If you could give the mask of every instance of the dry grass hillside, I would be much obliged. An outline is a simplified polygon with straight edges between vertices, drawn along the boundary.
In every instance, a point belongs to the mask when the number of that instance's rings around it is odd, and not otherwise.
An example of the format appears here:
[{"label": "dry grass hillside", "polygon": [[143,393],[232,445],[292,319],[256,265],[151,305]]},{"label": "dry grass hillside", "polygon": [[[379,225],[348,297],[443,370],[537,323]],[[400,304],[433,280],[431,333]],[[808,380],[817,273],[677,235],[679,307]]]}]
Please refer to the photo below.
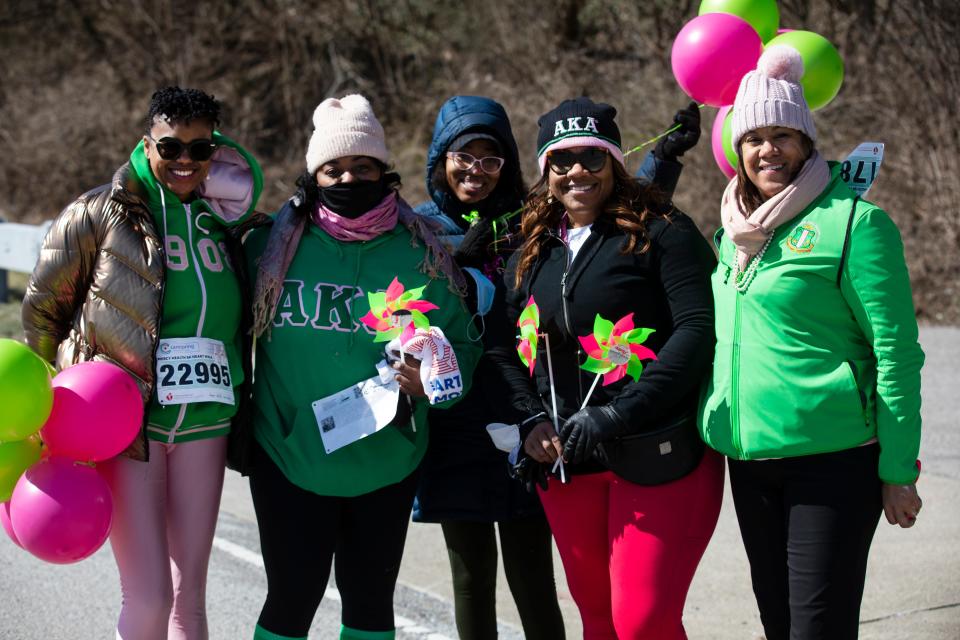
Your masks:
[{"label": "dry grass hillside", "polygon": [[[50,217],[79,192],[106,181],[137,141],[150,92],[169,83],[201,87],[226,102],[224,130],[254,151],[266,168],[267,184],[261,209],[274,209],[288,193],[302,165],[313,107],[325,97],[358,90],[369,96],[386,127],[396,167],[405,178],[405,194],[412,203],[424,198],[423,167],[435,113],[444,99],[456,93],[489,95],[506,105],[526,161],[526,174],[532,177],[536,118],[563,98],[583,94],[617,105],[625,143],[635,145],[663,130],[685,98],[670,73],[669,48],[680,26],[696,14],[698,3],[687,0],[533,0],[514,2],[491,0],[476,6],[445,0],[237,0],[227,3],[186,0],[9,0],[0,5],[0,131],[4,154],[0,169],[0,211],[14,220],[36,221]],[[960,323],[960,112],[960,15],[955,0],[781,0],[781,26],[816,31],[834,42],[846,62],[846,80],[839,96],[816,115],[821,148],[828,157],[843,157],[861,140],[880,140],[888,145],[884,167],[870,197],[889,211],[903,232],[921,319],[938,323]],[[709,133],[715,109],[704,109],[704,139],[685,159],[686,167],[676,199],[709,234],[715,227],[723,179],[710,154]]]}]

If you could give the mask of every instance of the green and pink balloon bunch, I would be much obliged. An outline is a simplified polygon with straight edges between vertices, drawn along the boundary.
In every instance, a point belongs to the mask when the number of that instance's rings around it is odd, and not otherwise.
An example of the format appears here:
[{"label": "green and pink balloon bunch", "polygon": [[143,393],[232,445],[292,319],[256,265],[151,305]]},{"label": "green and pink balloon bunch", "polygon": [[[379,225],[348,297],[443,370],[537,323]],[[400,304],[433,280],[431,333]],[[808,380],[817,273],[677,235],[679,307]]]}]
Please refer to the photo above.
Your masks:
[{"label": "green and pink balloon bunch", "polygon": [[685,93],[698,102],[720,108],[713,125],[711,140],[712,151],[718,166],[731,179],[736,171],[737,156],[730,133],[730,113],[742,76],[754,69],[764,49],[774,45],[786,45],[798,50],[803,61],[804,71],[800,81],[807,102],[812,110],[823,108],[838,94],[844,78],[844,65],[838,51],[826,38],[813,32],[778,28],[780,16],[776,0],[702,0],[697,17],[687,23],[676,36],[671,53],[671,64],[675,78]]},{"label": "green and pink balloon bunch", "polygon": [[16,544],[45,561],[62,564],[79,561],[95,552],[108,537],[112,518],[112,498],[108,486],[93,465],[111,458],[125,450],[138,434],[142,424],[143,404],[136,382],[121,368],[108,362],[96,361],[80,363],[52,377],[52,367],[20,342],[0,338],[0,525]]}]

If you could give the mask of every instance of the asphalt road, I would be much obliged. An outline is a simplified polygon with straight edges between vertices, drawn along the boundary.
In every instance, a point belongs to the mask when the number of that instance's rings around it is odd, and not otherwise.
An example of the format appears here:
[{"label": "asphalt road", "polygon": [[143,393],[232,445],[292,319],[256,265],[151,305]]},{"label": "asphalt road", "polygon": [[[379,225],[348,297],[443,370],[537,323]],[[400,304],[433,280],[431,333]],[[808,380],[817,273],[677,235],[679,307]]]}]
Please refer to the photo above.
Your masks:
[{"label": "asphalt road", "polygon": [[[960,405],[960,328],[923,328],[920,338],[928,358],[923,373],[924,432],[921,454],[924,470],[919,487],[925,507],[917,526],[907,531],[891,527],[882,521],[874,542],[861,616],[861,638],[871,640],[960,640],[960,525],[960,431],[956,428]],[[112,638],[120,601],[118,581],[109,544],[81,564],[62,566],[48,565],[25,553],[0,534],[0,640]],[[211,635],[213,639],[250,639],[266,588],[256,529],[246,481],[229,471],[209,576],[208,601]],[[685,624],[690,638],[755,640],[763,636],[749,583],[747,566],[728,494],[718,528],[692,586],[685,613]],[[411,528],[395,602],[399,638],[441,639],[457,637],[453,621],[449,572],[439,526],[414,524]],[[310,639],[336,639],[339,627],[339,601],[333,584],[316,616]],[[502,638],[523,638],[506,584],[500,584],[498,605]],[[578,617],[557,561],[559,592],[570,639],[581,636]]]}]

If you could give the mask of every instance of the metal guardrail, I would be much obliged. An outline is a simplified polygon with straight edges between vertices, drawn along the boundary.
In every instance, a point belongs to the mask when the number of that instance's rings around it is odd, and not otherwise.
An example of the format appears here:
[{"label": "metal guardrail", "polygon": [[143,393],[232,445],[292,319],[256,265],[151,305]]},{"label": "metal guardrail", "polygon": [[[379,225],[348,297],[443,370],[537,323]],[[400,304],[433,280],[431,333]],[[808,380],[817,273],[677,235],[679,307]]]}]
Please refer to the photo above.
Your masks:
[{"label": "metal guardrail", "polygon": [[6,222],[0,217],[0,303],[8,301],[8,271],[12,271],[28,273],[32,272],[39,257],[42,242],[52,222],[47,222],[40,225],[30,225]]}]

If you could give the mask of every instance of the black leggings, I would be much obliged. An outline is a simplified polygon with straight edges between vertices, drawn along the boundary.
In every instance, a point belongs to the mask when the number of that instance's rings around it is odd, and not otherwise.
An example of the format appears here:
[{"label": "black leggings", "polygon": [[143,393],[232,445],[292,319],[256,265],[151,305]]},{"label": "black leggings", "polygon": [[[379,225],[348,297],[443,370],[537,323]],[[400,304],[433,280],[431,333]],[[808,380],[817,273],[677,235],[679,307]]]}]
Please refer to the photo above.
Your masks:
[{"label": "black leggings", "polygon": [[267,580],[268,593],[257,624],[264,629],[282,636],[306,637],[327,585],[333,559],[337,586],[342,598],[342,623],[349,628],[368,631],[389,631],[394,629],[393,596],[400,567],[411,508],[419,474],[415,472],[400,482],[363,495],[349,498],[317,495],[292,484],[265,453],[260,450],[249,481],[256,513]]},{"label": "black leggings", "polygon": [[[553,571],[551,531],[543,515],[497,523],[506,577],[520,616],[525,636],[528,640],[553,640],[566,637],[558,603]],[[457,629],[461,640],[492,640],[497,638],[496,605],[497,553],[496,535],[493,523],[452,521],[441,522],[452,571]]]},{"label": "black leggings", "polygon": [[857,638],[868,553],[882,508],[881,484],[877,474],[879,447],[875,444],[833,453],[760,461],[729,461],[731,487],[740,528],[751,569],[752,582],[767,640],[844,640]]}]

